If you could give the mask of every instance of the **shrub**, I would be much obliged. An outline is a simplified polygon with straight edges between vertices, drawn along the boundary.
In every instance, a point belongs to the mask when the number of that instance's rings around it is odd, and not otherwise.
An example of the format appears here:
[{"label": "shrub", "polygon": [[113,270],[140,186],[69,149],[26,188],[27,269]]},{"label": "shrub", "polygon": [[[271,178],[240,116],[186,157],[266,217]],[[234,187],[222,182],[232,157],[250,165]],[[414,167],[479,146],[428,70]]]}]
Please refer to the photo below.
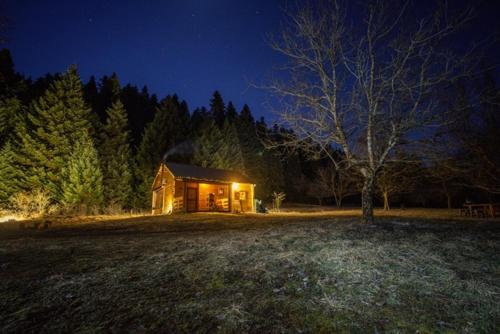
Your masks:
[{"label": "shrub", "polygon": [[79,203],[81,204],[64,204],[61,211],[63,211],[65,215],[66,214],[81,216],[94,215],[99,215],[102,211],[100,206],[98,205],[88,205],[84,203]]},{"label": "shrub", "polygon": [[113,201],[112,202],[108,204],[104,211],[106,215],[119,215],[123,213],[123,210],[121,205],[120,204]]},{"label": "shrub", "polygon": [[278,212],[280,211],[281,205],[286,196],[287,195],[283,192],[273,192],[273,207],[274,211]]},{"label": "shrub", "polygon": [[40,189],[38,189],[31,192],[21,192],[17,193],[11,197],[10,202],[13,209],[16,213],[21,215],[25,217],[42,216],[53,210],[51,210],[51,204],[50,206],[51,199],[47,191]]}]

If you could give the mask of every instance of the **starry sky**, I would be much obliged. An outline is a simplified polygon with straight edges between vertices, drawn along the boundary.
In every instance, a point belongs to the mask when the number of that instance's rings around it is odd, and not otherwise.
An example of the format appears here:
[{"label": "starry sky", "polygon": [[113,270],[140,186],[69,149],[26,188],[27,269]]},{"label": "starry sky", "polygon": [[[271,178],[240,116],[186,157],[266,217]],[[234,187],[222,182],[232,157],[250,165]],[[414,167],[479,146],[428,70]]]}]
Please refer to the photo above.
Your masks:
[{"label": "starry sky", "polygon": [[[267,103],[273,99],[265,90],[254,88],[251,84],[263,84],[273,73],[273,68],[283,63],[284,59],[269,47],[268,35],[278,33],[284,18],[283,8],[287,5],[287,0],[133,0],[52,0],[48,1],[30,0],[2,0],[0,4],[0,14],[9,20],[6,45],[11,51],[18,71],[34,78],[45,74],[64,71],[71,64],[76,64],[84,82],[93,74],[98,78],[116,72],[122,84],[131,83],[140,87],[147,85],[150,92],[157,94],[159,98],[175,93],[188,102],[191,110],[199,106],[207,105],[214,90],[220,90],[226,102],[232,100],[238,110],[247,102],[255,115],[273,119]],[[459,43],[500,31],[500,0],[483,0],[478,7],[478,17],[472,30],[458,37]],[[491,58],[500,59],[500,50],[496,48]],[[423,7],[428,0],[422,0],[416,3]]]},{"label": "starry sky", "polygon": [[105,1],[101,0],[67,1],[8,0],[1,2],[0,9],[10,22],[7,34],[7,46],[11,51],[17,71],[34,78],[49,73],[64,71],[71,64],[76,64],[83,80],[87,81],[92,73],[98,77],[116,72],[122,84],[130,83],[140,86],[147,85],[150,91],[161,98],[168,94],[176,93],[188,102],[190,109],[207,104],[213,91],[218,88],[226,101],[232,100],[238,110],[247,102],[256,116],[268,116],[267,103],[270,97],[266,91],[252,87],[251,83],[262,83],[263,79],[270,76],[274,67],[283,60],[269,47],[267,35],[278,30],[282,20],[284,1],[278,0],[239,1],[229,0],[207,0],[133,1],[123,0]]}]

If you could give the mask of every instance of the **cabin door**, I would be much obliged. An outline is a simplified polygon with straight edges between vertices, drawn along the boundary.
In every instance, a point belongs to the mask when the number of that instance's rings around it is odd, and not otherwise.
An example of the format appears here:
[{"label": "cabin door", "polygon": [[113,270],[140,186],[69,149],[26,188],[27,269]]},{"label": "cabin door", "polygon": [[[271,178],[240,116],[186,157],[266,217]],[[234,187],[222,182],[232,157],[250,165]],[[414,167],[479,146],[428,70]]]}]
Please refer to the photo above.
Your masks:
[{"label": "cabin door", "polygon": [[196,188],[191,187],[187,187],[186,202],[186,211],[189,212],[193,212],[198,211],[198,189]]}]

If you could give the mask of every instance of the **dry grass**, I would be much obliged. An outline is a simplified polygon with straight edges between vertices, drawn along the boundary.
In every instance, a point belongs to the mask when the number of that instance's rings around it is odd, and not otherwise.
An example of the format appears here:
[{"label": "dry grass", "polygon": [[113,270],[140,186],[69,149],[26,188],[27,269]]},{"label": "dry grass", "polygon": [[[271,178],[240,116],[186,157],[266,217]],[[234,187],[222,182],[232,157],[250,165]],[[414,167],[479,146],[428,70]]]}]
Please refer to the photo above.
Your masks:
[{"label": "dry grass", "polygon": [[497,222],[455,220],[451,222],[443,218],[417,221],[412,214],[379,218],[384,224],[375,227],[363,226],[355,215],[311,212],[284,213],[261,216],[256,215],[202,214],[147,217],[97,217],[57,219],[49,230],[40,231],[15,229],[2,223],[0,233],[0,333],[113,332],[220,332],[224,333],[263,332],[377,332],[408,333],[454,332],[471,333],[500,332],[500,230]]}]

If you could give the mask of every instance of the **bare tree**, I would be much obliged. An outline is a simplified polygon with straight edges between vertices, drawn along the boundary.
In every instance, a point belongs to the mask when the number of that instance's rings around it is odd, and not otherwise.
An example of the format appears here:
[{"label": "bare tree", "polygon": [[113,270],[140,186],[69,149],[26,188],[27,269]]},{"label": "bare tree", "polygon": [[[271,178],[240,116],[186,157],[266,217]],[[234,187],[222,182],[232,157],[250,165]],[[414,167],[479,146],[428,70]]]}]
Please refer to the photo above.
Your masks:
[{"label": "bare tree", "polygon": [[345,197],[358,193],[358,175],[354,171],[350,171],[344,168],[323,168],[318,171],[318,175],[320,180],[324,180],[329,186],[331,196],[333,196],[337,207],[340,208]]},{"label": "bare tree", "polygon": [[324,169],[321,167],[316,175],[311,179],[304,176],[301,178],[300,183],[302,184],[302,188],[308,196],[315,198],[320,206],[323,204],[323,199],[331,197],[331,181],[328,175],[321,174],[320,171]]},{"label": "bare tree", "polygon": [[412,161],[409,157],[401,157],[399,161],[388,161],[380,171],[376,182],[378,191],[383,199],[384,206],[384,210],[390,210],[390,201],[393,196],[396,195],[406,194],[412,192],[418,181],[421,176],[421,171],[417,162]]},{"label": "bare tree", "polygon": [[445,158],[434,161],[432,165],[427,168],[427,173],[429,174],[430,178],[439,188],[441,192],[446,199],[446,205],[448,209],[452,209],[453,198],[456,194],[457,190],[457,187],[460,183],[460,179],[463,177],[464,173],[463,167],[459,165],[457,160],[449,157],[445,157]]},{"label": "bare tree", "polygon": [[267,143],[271,147],[278,145],[305,152],[312,158],[329,157],[337,169],[343,163],[330,153],[333,145],[342,151],[345,164],[363,176],[362,199],[363,220],[373,224],[373,198],[377,176],[390,159],[394,148],[422,127],[435,125],[445,117],[437,108],[435,92],[454,80],[470,72],[476,64],[470,61],[478,46],[473,46],[465,52],[454,52],[449,46],[451,37],[473,17],[473,11],[468,8],[453,15],[446,2],[438,1],[435,8],[426,8],[427,13],[416,19],[411,1],[369,1],[365,4],[342,3],[332,0],[290,11],[287,22],[280,35],[270,42],[273,48],[289,60],[283,69],[283,76],[271,82],[266,88],[281,97],[279,114],[282,126],[293,130],[293,135],[279,143]]},{"label": "bare tree", "polygon": [[315,198],[320,206],[325,198],[333,198],[337,207],[341,208],[343,199],[351,195],[359,193],[358,176],[351,171],[343,169],[338,169],[326,166],[320,166],[316,171],[312,178],[308,178],[304,174],[297,178],[296,185],[297,190],[304,192],[309,196]]},{"label": "bare tree", "polygon": [[486,69],[481,77],[474,80],[457,82],[454,93],[448,94],[446,103],[448,108],[462,117],[451,124],[445,124],[438,134],[429,141],[427,149],[423,150],[431,163],[428,169],[429,175],[440,187],[447,200],[450,209],[453,194],[459,189],[473,189],[494,195],[500,193],[500,135],[500,91],[491,72]]},{"label": "bare tree", "polygon": [[470,116],[465,118],[467,125],[468,131],[462,131],[455,136],[458,140],[464,151],[467,158],[464,165],[468,178],[470,186],[491,194],[500,194],[500,95],[500,90],[491,73],[485,73],[484,77],[477,84],[479,99],[479,105],[475,108],[470,108]]}]

